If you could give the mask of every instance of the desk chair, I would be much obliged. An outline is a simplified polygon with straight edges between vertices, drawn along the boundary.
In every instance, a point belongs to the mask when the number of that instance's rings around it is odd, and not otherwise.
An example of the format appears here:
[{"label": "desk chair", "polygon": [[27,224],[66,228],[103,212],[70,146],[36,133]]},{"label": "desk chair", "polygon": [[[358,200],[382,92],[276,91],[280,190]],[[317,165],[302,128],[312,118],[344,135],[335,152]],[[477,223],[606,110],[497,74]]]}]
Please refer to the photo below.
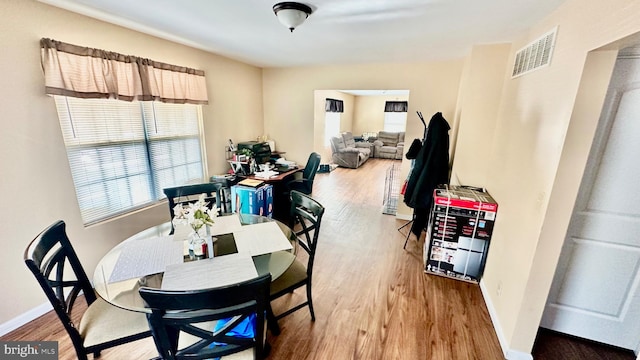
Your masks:
[{"label": "desk chair", "polygon": [[[265,315],[268,305],[268,294],[271,275],[267,274],[260,277],[240,283],[223,287],[188,291],[171,291],[140,287],[139,293],[152,312],[147,317],[152,330],[155,343],[161,358],[166,360],[181,359],[211,359],[239,353],[234,359],[262,359],[264,355]],[[248,321],[253,324],[253,336],[246,338],[228,335],[229,331],[255,313],[255,322]],[[221,326],[215,322],[231,317],[232,320]]]},{"label": "desk chair", "polygon": [[[144,314],[125,310],[112,305],[97,297],[83,268],[66,234],[64,221],[58,221],[44,230],[27,247],[24,254],[24,260],[28,268],[35,276],[68,334],[76,351],[78,359],[86,360],[89,353],[93,353],[95,359],[102,350],[148,337],[151,333]],[[88,307],[83,314],[79,323],[74,323],[71,318],[71,310],[81,290],[84,294]]]},{"label": "desk chair", "polygon": [[[162,189],[164,193],[167,196],[170,215],[170,219],[174,219],[174,207],[178,204],[186,204],[196,202],[201,194],[205,193],[206,195],[205,200],[209,203],[209,207],[212,207],[215,201],[215,207],[219,209],[220,213],[228,213],[227,209],[223,206],[224,202],[222,198],[222,184],[218,183],[203,183],[199,184],[187,185]],[[173,223],[171,233],[173,235]]]},{"label": "desk chair", "polygon": [[287,188],[289,191],[294,190],[301,192],[308,195],[312,193],[313,183],[315,176],[320,164],[321,157],[318,153],[312,152],[309,157],[303,172],[301,178],[293,180],[287,183]]},{"label": "desk chair", "polygon": [[[303,263],[296,259],[283,275],[272,282],[270,290],[270,298],[272,301],[287,294],[292,292],[299,287],[306,286],[307,301],[293,307],[279,315],[269,315],[277,320],[298,310],[308,305],[312,320],[315,321],[315,316],[313,307],[311,287],[313,267],[318,237],[320,230],[321,222],[325,209],[320,203],[308,196],[294,190],[290,192],[291,206],[290,210],[291,218],[289,226],[294,230],[296,224],[300,224],[301,230],[297,231],[299,245],[308,253],[308,260],[306,266]],[[304,234],[303,238],[299,237]]]}]

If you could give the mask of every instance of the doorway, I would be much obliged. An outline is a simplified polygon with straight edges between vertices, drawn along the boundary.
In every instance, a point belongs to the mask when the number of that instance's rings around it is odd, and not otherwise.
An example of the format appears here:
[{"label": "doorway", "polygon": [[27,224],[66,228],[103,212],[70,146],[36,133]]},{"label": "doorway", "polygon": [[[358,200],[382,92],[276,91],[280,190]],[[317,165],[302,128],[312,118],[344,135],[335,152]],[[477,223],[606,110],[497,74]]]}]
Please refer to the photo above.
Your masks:
[{"label": "doorway", "polygon": [[640,222],[640,192],[634,183],[640,174],[640,163],[635,159],[640,150],[640,143],[635,138],[640,132],[640,59],[635,48],[621,51],[615,66],[584,175],[582,181],[550,293],[540,326],[547,329],[639,352],[640,335],[640,293],[638,289],[640,282]]}]

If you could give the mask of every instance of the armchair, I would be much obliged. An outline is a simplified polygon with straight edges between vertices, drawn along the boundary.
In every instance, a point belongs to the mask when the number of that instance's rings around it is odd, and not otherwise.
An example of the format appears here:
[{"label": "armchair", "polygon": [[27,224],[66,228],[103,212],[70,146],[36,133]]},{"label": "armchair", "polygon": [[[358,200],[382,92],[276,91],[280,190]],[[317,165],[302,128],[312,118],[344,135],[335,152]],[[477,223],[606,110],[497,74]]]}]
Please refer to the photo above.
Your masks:
[{"label": "armchair", "polygon": [[371,155],[371,143],[365,142],[355,142],[353,136],[350,132],[346,132],[331,138],[330,141],[332,153],[332,162],[342,167],[353,168],[357,168],[365,162]]},{"label": "armchair", "polygon": [[405,132],[393,132],[379,131],[377,138],[373,143],[374,147],[374,157],[378,158],[395,159],[402,159],[403,155],[404,146],[404,142]]}]

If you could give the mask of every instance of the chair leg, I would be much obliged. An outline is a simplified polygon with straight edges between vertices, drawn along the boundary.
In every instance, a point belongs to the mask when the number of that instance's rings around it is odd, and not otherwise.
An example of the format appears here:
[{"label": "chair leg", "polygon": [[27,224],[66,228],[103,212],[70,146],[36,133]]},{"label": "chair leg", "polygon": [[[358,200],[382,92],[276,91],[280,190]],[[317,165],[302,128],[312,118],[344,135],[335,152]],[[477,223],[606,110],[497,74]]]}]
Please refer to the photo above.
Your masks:
[{"label": "chair leg", "polygon": [[270,303],[269,303],[267,307],[267,324],[273,335],[277,335],[276,336],[280,334],[280,330],[278,322],[273,312],[273,310]]},{"label": "chair leg", "polygon": [[308,304],[311,317],[312,321],[315,321],[315,317],[312,299],[311,287],[311,283],[307,283],[306,287],[307,293]]}]

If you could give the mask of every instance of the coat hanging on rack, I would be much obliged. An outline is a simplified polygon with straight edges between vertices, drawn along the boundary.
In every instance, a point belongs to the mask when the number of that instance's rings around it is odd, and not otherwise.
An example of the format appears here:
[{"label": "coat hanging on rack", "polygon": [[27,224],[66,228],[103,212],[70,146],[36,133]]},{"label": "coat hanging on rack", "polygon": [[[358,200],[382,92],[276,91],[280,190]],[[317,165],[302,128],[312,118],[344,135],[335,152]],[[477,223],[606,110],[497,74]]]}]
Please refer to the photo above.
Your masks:
[{"label": "coat hanging on rack", "polygon": [[437,112],[432,117],[429,123],[424,141],[416,159],[408,181],[404,197],[405,204],[414,209],[414,221],[411,230],[418,238],[427,223],[435,187],[440,184],[448,184],[449,180],[449,137],[448,133],[450,126],[444,118],[441,112]]}]

